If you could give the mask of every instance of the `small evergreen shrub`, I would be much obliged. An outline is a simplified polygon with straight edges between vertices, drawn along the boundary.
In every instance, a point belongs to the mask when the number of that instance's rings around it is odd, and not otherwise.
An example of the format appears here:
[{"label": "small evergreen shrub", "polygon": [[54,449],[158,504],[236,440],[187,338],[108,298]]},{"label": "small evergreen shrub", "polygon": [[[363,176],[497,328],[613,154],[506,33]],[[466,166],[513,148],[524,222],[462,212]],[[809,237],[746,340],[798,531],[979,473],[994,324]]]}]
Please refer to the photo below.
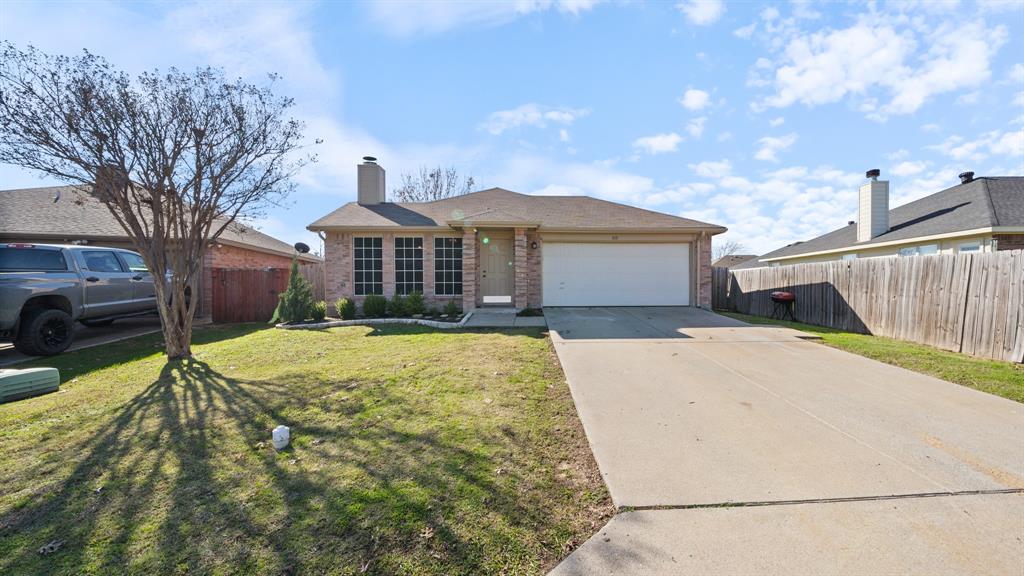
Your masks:
[{"label": "small evergreen shrub", "polygon": [[328,309],[326,301],[317,301],[312,305],[311,309],[310,314],[313,320],[317,322],[323,322],[327,315],[327,311]]},{"label": "small evergreen shrub", "polygon": [[335,303],[336,315],[343,320],[351,320],[355,318],[356,312],[356,306],[354,302],[346,298],[339,298]]},{"label": "small evergreen shrub", "polygon": [[436,306],[430,306],[427,311],[426,314],[431,317],[436,317],[440,315],[441,313],[440,309]]},{"label": "small evergreen shrub", "polygon": [[387,314],[393,317],[400,317],[407,316],[408,312],[406,303],[406,299],[402,296],[396,293],[387,304]]},{"label": "small evergreen shrub", "polygon": [[450,317],[459,315],[460,311],[459,307],[454,300],[449,300],[444,306],[443,313],[446,314]]},{"label": "small evergreen shrub", "polygon": [[410,294],[406,299],[405,305],[407,314],[410,315],[424,314],[426,311],[426,305],[424,301],[422,293],[417,291]]},{"label": "small evergreen shrub", "polygon": [[309,282],[300,274],[297,259],[293,257],[287,289],[279,295],[279,301],[270,323],[287,322],[301,322],[310,316],[314,303],[312,289]]},{"label": "small evergreen shrub", "polygon": [[363,303],[363,315],[368,318],[380,318],[385,316],[388,303],[384,295],[367,295]]}]

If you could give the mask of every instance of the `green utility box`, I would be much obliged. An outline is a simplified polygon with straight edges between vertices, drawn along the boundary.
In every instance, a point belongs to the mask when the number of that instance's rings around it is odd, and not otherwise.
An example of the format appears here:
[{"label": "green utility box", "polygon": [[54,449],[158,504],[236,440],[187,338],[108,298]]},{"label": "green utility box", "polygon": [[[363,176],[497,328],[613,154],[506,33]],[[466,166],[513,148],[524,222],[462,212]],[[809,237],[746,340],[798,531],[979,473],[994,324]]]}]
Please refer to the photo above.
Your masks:
[{"label": "green utility box", "polygon": [[28,369],[0,369],[0,403],[7,402],[57,391],[59,387],[60,379],[58,368],[30,368]]}]

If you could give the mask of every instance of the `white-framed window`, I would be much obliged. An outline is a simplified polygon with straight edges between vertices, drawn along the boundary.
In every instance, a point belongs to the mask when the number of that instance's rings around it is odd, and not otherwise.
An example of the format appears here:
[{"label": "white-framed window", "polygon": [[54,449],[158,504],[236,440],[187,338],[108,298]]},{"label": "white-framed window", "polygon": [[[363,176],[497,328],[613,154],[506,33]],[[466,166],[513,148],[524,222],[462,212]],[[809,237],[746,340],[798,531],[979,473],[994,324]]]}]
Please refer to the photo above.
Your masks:
[{"label": "white-framed window", "polygon": [[981,252],[981,241],[974,241],[972,242],[968,242],[962,243],[958,245],[958,252],[962,253],[966,253]]},{"label": "white-framed window", "polygon": [[918,246],[899,248],[899,256],[903,257],[907,256],[928,255],[938,254],[939,248],[938,244],[932,244],[928,245]]},{"label": "white-framed window", "polygon": [[423,290],[423,237],[395,237],[394,241],[395,255],[395,290],[397,294],[406,295],[418,292],[422,294]]},{"label": "white-framed window", "polygon": [[383,294],[382,261],[382,237],[354,237],[353,242],[354,251],[353,255],[354,271],[354,295]]},{"label": "white-framed window", "polygon": [[855,253],[851,253],[853,254],[844,254],[841,259],[844,261],[852,261],[857,259],[857,254]]},{"label": "white-framed window", "polygon": [[463,294],[462,271],[463,242],[462,238],[444,237],[434,237],[434,295],[459,295]]}]

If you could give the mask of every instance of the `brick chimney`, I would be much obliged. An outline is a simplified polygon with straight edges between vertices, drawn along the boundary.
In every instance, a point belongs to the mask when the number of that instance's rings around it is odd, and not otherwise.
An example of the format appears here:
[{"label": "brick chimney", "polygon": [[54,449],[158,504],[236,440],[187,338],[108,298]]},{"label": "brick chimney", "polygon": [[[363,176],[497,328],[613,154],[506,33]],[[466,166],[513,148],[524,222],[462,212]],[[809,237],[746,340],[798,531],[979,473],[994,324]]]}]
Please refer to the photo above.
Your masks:
[{"label": "brick chimney", "polygon": [[857,228],[857,242],[865,242],[889,231],[889,181],[879,181],[880,170],[874,169],[867,172],[865,176],[871,180],[859,188],[859,206]]},{"label": "brick chimney", "polygon": [[363,163],[357,166],[357,185],[358,197],[357,202],[361,205],[375,205],[385,202],[385,170],[376,162],[376,158],[369,156],[363,157]]}]

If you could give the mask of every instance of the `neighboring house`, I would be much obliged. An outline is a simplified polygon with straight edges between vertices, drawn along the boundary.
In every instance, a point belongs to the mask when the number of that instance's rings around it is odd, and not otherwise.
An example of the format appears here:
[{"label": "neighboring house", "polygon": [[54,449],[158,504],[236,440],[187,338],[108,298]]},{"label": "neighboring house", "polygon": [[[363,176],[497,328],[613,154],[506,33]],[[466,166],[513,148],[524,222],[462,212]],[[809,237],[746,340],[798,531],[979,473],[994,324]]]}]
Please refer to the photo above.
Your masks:
[{"label": "neighboring house", "polygon": [[[29,242],[67,244],[71,243],[134,249],[131,241],[106,207],[96,199],[72,186],[64,186],[0,191],[0,242]],[[289,268],[295,250],[291,245],[239,223],[231,223],[206,253],[198,289],[204,295],[196,315],[208,316],[212,309],[212,270],[216,268],[245,269]],[[316,256],[305,254],[299,256],[303,265],[318,266],[323,261]]]},{"label": "neighboring house", "polygon": [[963,252],[990,252],[1024,248],[1024,176],[974,178],[973,171],[960,174],[961,183],[937,193],[889,210],[889,182],[877,180],[877,170],[867,174],[872,179],[860,188],[858,221],[808,241],[791,244],[732,268],[741,269],[843,259],[940,254],[953,254]]},{"label": "neighboring house", "polygon": [[483,304],[515,307],[625,305],[710,305],[710,266],[711,236],[725,231],[724,227],[583,196],[533,196],[496,188],[436,201],[420,203],[390,203],[385,200],[385,171],[369,156],[358,168],[358,201],[349,203],[312,223],[308,228],[324,234],[328,298],[349,297],[361,301],[367,294],[408,294],[418,290],[431,302],[458,301],[467,311]]},{"label": "neighboring house", "polygon": [[712,263],[712,267],[716,268],[720,267],[729,269],[744,263],[750,260],[756,260],[758,255],[726,255],[716,260]]}]

